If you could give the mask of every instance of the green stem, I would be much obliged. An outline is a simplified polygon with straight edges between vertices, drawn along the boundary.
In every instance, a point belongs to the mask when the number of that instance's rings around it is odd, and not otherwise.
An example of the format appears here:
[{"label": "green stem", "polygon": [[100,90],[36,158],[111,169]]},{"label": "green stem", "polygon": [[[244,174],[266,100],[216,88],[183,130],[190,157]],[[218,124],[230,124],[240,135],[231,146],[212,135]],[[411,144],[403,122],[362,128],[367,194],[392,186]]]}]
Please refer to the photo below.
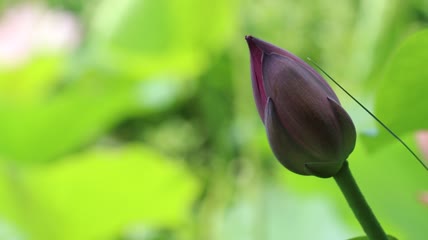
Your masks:
[{"label": "green stem", "polygon": [[346,160],[341,170],[333,177],[341,190],[353,212],[362,227],[370,240],[388,240],[387,236],[383,229],[370,208],[365,199],[353,177],[349,168],[348,162]]}]

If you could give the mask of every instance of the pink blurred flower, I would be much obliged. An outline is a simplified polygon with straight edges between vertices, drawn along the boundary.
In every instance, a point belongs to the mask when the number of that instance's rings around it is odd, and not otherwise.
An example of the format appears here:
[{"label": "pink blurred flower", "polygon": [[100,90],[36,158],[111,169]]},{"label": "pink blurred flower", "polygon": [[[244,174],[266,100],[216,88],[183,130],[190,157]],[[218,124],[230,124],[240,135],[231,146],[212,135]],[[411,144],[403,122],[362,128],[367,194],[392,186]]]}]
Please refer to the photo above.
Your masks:
[{"label": "pink blurred flower", "polygon": [[420,150],[422,154],[424,159],[428,161],[428,130],[422,130],[416,133],[416,140]]},{"label": "pink blurred flower", "polygon": [[420,194],[420,201],[424,204],[428,206],[428,192],[423,192],[425,193]]},{"label": "pink blurred flower", "polygon": [[12,66],[18,66],[24,63],[33,55],[37,53],[53,53],[71,50],[75,48],[80,41],[80,26],[76,18],[71,14],[65,11],[49,9],[45,6],[35,4],[27,3],[25,4],[17,5],[6,10],[0,18],[0,65]]},{"label": "pink blurred flower", "polygon": [[[423,157],[427,162],[428,160],[428,130],[422,130],[416,133],[416,140]],[[423,192],[425,193],[420,194],[420,201],[424,204],[428,206],[428,192]]]}]

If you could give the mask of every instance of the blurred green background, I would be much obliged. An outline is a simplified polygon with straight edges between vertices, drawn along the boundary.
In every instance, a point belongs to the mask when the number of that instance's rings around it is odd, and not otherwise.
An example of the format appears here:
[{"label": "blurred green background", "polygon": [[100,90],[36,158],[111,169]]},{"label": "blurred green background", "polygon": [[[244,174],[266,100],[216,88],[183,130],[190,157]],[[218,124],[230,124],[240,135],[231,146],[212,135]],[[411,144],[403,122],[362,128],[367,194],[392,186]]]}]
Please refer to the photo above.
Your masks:
[{"label": "blurred green background", "polygon": [[[415,133],[428,128],[428,30],[428,2],[424,0],[301,0],[227,0],[209,1],[187,0],[77,0],[9,1],[1,0],[0,5],[0,240],[259,240],[310,239],[343,240],[363,234],[333,180],[298,176],[282,168],[271,152],[252,97],[248,50],[243,36],[250,34],[287,49],[302,58],[311,57],[402,137],[415,151],[428,150],[428,141],[415,139]],[[372,118],[341,92],[336,92],[354,120],[359,134],[357,147],[349,160],[355,177],[387,232],[401,239],[422,240],[428,236],[428,203],[423,198],[428,190],[428,173],[402,146],[375,123]]]}]

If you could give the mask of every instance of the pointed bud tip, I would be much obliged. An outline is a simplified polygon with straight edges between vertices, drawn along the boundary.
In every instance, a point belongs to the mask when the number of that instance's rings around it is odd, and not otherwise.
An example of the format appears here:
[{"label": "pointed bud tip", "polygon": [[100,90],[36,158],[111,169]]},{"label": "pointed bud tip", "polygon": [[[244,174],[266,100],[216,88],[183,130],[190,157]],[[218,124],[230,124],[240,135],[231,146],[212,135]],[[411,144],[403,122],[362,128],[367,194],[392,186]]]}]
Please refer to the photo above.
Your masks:
[{"label": "pointed bud tip", "polygon": [[254,37],[250,35],[246,35],[245,37],[246,43],[247,41],[248,46],[250,46],[254,44],[254,40],[255,38]]},{"label": "pointed bud tip", "polygon": [[[249,45],[253,45],[259,47],[257,48],[263,49],[263,46],[266,45],[268,46],[272,44],[270,44],[266,42],[251,35],[247,35],[246,34],[245,39]],[[268,50],[267,52],[273,52],[269,50]]]}]

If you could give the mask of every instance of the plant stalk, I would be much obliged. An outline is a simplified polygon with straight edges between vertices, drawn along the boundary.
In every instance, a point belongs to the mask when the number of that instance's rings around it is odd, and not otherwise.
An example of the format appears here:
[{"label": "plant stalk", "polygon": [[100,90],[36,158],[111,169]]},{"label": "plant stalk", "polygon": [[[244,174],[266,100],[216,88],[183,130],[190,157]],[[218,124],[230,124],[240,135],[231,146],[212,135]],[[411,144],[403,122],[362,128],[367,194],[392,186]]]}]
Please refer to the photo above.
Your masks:
[{"label": "plant stalk", "polygon": [[349,165],[347,161],[345,161],[344,165],[338,173],[334,177],[335,180],[342,192],[346,199],[354,214],[357,219],[370,240],[389,240],[385,232],[376,218],[370,207],[366,201],[357,184],[350,170]]}]

